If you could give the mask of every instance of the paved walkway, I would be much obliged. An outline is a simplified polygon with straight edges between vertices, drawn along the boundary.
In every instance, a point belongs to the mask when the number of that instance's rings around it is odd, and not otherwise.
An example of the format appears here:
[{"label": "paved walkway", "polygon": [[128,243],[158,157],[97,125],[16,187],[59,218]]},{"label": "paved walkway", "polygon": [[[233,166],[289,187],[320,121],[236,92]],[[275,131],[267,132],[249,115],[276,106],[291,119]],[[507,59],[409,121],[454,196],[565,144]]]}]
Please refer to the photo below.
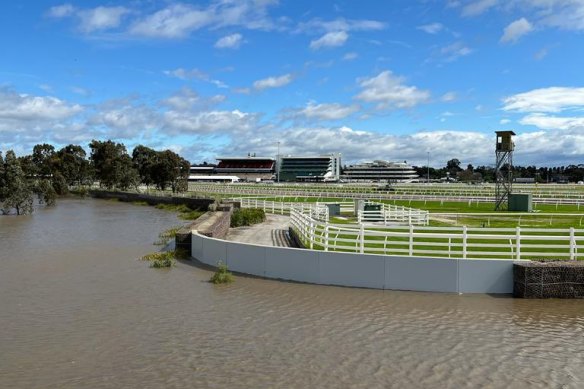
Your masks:
[{"label": "paved walkway", "polygon": [[270,246],[289,247],[295,247],[288,234],[289,222],[289,216],[266,214],[266,222],[252,226],[231,228],[227,235],[226,240]]}]

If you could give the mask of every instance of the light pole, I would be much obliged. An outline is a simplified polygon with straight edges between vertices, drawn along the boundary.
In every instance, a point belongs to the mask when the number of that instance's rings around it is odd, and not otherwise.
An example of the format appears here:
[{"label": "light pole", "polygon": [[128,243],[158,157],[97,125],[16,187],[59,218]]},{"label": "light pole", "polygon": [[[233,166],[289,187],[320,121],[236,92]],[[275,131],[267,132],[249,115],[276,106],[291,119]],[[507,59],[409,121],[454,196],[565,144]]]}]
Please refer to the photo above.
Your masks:
[{"label": "light pole", "polygon": [[427,155],[427,184],[431,183],[430,182],[430,168],[429,164],[430,158],[430,153],[428,150]]},{"label": "light pole", "polygon": [[279,159],[280,151],[280,141],[278,141],[277,144],[277,154],[276,167],[277,179],[277,183],[281,182],[280,181],[280,163]]}]

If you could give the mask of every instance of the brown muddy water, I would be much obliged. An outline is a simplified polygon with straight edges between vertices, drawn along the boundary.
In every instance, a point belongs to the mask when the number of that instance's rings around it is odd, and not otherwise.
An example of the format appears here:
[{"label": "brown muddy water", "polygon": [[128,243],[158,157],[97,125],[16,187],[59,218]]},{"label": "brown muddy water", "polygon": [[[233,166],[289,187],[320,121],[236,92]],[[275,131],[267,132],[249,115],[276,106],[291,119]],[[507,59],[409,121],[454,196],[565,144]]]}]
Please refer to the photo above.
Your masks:
[{"label": "brown muddy water", "polygon": [[212,273],[185,262],[170,270],[154,270],[136,258],[155,249],[152,244],[161,230],[180,223],[173,214],[151,208],[98,200],[61,200],[55,208],[38,210],[32,217],[0,217],[0,388],[322,388],[553,387],[584,388],[584,301],[539,301],[519,300],[498,296],[437,294],[357,289],[308,285],[240,277],[230,286],[215,286],[206,282]]}]

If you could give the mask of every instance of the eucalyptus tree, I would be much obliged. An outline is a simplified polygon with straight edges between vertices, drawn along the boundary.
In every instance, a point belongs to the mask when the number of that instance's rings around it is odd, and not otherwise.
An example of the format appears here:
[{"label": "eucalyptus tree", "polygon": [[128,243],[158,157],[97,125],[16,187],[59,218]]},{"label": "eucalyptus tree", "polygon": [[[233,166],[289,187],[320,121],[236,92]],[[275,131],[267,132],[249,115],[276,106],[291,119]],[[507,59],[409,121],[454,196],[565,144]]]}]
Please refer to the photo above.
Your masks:
[{"label": "eucalyptus tree", "polygon": [[133,165],[132,160],[127,153],[125,146],[120,143],[116,143],[110,140],[106,141],[101,141],[93,140],[89,145],[91,150],[90,159],[92,165],[95,172],[95,176],[99,181],[101,186],[111,189],[117,187],[121,189],[125,189],[138,184],[139,180],[138,174]]},{"label": "eucalyptus tree", "polygon": [[33,209],[33,190],[27,179],[25,174],[21,168],[20,163],[14,152],[9,149],[2,164],[3,166],[0,172],[3,176],[2,183],[3,189],[2,200],[2,213],[9,213],[12,209],[16,210],[17,215],[32,213]]}]

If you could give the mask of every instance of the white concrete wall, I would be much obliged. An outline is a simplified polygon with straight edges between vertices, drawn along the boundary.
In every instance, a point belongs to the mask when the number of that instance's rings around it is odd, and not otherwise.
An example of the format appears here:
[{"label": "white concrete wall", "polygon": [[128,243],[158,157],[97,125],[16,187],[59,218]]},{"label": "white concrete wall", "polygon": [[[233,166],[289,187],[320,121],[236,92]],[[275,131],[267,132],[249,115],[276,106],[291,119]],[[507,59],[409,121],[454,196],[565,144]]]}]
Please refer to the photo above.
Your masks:
[{"label": "white concrete wall", "polygon": [[513,260],[490,260],[408,257],[332,252],[290,248],[261,246],[215,239],[192,233],[192,256],[205,264],[216,266],[218,261],[223,261],[233,271],[270,278],[329,285],[335,285],[381,289],[465,293],[513,293]]}]

